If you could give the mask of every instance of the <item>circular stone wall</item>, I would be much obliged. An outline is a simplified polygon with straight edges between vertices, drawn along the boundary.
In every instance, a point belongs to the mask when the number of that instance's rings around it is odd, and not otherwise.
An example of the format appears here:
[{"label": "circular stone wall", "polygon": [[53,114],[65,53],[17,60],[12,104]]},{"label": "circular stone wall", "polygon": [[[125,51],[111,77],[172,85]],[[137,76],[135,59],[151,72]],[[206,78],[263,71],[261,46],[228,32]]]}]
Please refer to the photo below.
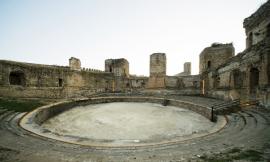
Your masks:
[{"label": "circular stone wall", "polygon": [[[90,102],[89,100],[69,103],[62,103],[62,106],[57,105],[52,105],[48,107],[42,108],[30,113],[23,118],[20,123],[22,127],[39,135],[67,142],[78,144],[94,146],[119,147],[130,146],[142,146],[172,143],[203,136],[216,132],[226,124],[225,118],[220,118],[216,123],[210,122],[210,120],[199,114],[189,110],[174,106],[163,106],[157,103],[158,99],[152,100],[156,103],[142,103],[141,99],[133,101],[139,101],[141,102],[123,102],[101,103],[109,100],[100,99]],[[126,100],[130,101],[130,98]]]}]

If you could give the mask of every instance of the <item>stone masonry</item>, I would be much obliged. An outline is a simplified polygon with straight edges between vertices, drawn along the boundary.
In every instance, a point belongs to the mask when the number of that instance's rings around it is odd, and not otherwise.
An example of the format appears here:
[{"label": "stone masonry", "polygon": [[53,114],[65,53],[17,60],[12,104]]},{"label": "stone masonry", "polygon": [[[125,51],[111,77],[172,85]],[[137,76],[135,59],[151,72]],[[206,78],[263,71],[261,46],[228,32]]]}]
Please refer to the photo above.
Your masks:
[{"label": "stone masonry", "polygon": [[165,88],[165,84],[166,70],[166,54],[164,53],[155,53],[151,55],[150,56],[150,75],[148,83],[148,88]]}]

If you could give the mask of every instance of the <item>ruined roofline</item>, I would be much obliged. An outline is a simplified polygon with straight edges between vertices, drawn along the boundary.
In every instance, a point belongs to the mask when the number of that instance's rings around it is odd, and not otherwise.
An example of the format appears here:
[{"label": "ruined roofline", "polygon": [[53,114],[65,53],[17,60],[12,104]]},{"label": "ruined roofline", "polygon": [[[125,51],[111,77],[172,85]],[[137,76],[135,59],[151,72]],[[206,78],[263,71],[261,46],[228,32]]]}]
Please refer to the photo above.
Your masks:
[{"label": "ruined roofline", "polygon": [[[270,39],[264,39],[264,40],[260,42],[255,45],[251,46],[251,48],[249,48],[243,51],[238,53],[234,56],[228,59],[225,63],[220,65],[221,66],[218,66],[216,70],[218,70],[224,67],[225,67],[231,63],[235,62],[239,62],[243,59],[242,57],[246,54],[251,51],[258,51],[259,49],[263,50],[267,50],[267,48],[270,52],[270,43],[269,45]],[[257,53],[255,54],[259,54],[261,55],[262,53],[255,52]],[[261,48],[259,47],[263,46],[266,48]]]},{"label": "ruined roofline", "polygon": [[160,53],[156,52],[158,53],[154,53],[149,56],[161,55],[165,55],[166,57],[166,53]]},{"label": "ruined roofline", "polygon": [[233,46],[233,45],[232,41],[231,43],[223,43],[215,42],[213,43],[212,43],[210,47],[214,48],[223,47],[229,47]]},{"label": "ruined roofline", "polygon": [[104,60],[107,61],[107,60],[110,61],[127,61],[128,63],[127,59],[123,58],[117,58],[115,59],[112,58]]},{"label": "ruined roofline", "polygon": [[33,67],[37,67],[42,68],[42,67],[49,68],[58,68],[69,69],[69,66],[52,65],[40,64],[34,63],[22,62],[7,60],[0,60],[0,63],[2,63],[14,65],[29,66]]},{"label": "ruined roofline", "polygon": [[129,64],[128,60],[124,58],[119,58],[115,59],[106,59],[105,62],[113,62],[111,63],[118,65],[116,64],[122,65],[123,64],[127,64],[125,63]]},{"label": "ruined roofline", "polygon": [[258,8],[257,11],[256,11],[250,16],[244,19],[243,26],[244,28],[249,30],[250,29],[254,27],[255,26],[256,26],[266,18],[270,19],[270,0],[268,0],[268,1]]},{"label": "ruined roofline", "polygon": [[[7,60],[0,60],[0,64],[7,64],[19,66],[30,67],[43,68],[58,69],[71,70],[69,66],[65,66],[53,65],[40,64],[32,63],[22,62]],[[88,68],[83,68],[82,71],[90,72],[99,73],[108,73],[106,72],[101,70]]]},{"label": "ruined roofline", "polygon": [[212,43],[211,46],[204,48],[202,52],[201,51],[200,56],[205,54],[206,52],[211,51],[222,49],[229,48],[233,48],[234,49],[233,43],[224,43],[226,44],[220,43]]}]

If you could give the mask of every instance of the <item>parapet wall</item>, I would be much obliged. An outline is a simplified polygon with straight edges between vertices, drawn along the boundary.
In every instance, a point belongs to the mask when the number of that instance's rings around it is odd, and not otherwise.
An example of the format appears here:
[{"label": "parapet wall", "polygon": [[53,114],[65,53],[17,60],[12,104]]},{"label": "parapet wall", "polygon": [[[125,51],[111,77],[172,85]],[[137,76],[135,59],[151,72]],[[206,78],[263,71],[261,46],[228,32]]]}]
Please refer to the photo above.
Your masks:
[{"label": "parapet wall", "polygon": [[[165,99],[163,98],[145,97],[138,97],[134,96],[132,97],[100,97],[87,99],[71,101],[67,101],[44,106],[29,113],[23,120],[24,123],[31,123],[35,124],[40,125],[50,118],[54,117],[55,116],[76,106],[83,106],[91,104],[95,104],[113,102],[145,102],[162,104],[163,103]],[[184,101],[172,99],[166,99],[168,101],[168,105],[174,106],[190,110],[200,114],[204,116],[209,119],[211,119],[211,108],[195,104],[191,102]]]}]

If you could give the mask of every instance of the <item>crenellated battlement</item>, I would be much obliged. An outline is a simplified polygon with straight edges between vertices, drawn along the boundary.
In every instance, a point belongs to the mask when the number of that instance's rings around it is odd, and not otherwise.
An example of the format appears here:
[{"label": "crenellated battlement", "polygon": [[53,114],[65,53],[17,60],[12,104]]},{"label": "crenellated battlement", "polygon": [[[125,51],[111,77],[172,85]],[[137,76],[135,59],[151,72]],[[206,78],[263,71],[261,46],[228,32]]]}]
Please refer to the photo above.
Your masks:
[{"label": "crenellated battlement", "polygon": [[88,72],[101,73],[108,73],[104,71],[98,69],[88,68],[83,67],[81,70],[82,71]]}]

